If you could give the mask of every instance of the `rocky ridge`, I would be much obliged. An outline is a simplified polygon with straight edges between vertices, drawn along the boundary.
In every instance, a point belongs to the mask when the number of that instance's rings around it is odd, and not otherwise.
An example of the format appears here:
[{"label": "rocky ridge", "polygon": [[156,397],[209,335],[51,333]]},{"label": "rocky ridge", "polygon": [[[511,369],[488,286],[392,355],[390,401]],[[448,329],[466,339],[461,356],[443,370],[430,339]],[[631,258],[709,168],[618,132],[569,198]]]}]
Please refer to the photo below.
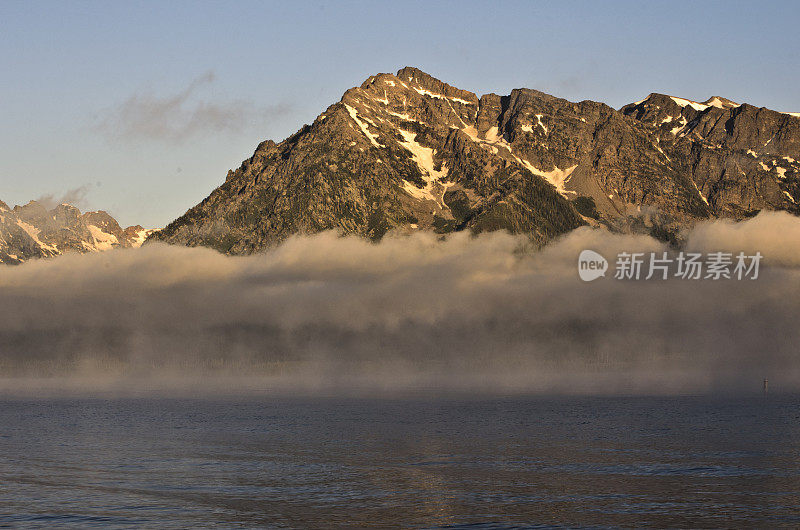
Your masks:
[{"label": "rocky ridge", "polygon": [[745,103],[739,104],[725,98],[715,96],[702,103],[662,94],[651,94],[645,100],[622,107],[621,112],[651,126],[661,145],[669,145],[686,164],[688,173],[703,199],[710,207],[713,214],[718,217],[742,218],[752,215],[763,209],[786,210],[796,214],[800,213],[797,201],[800,195],[800,115],[779,112]]},{"label": "rocky ridge", "polygon": [[122,229],[114,218],[104,211],[96,211],[83,213],[77,208],[68,204],[61,204],[49,209],[41,202],[31,201],[27,205],[11,208],[0,200],[0,264],[19,264],[32,259],[57,256],[67,252],[76,252],[80,253],[97,252],[118,248],[138,248],[153,231],[137,225]]},{"label": "rocky ridge", "polygon": [[604,226],[616,231],[649,233],[664,240],[676,240],[683,229],[700,220],[719,217],[745,218],[764,208],[800,213],[795,197],[800,198],[800,119],[796,116],[736,103],[717,96],[704,103],[655,94],[619,110],[594,101],[572,102],[530,89],[515,89],[507,96],[488,94],[481,96],[449,85],[415,68],[406,67],[394,74],[373,75],[323,112],[316,120],[282,142],[264,141],[210,196],[149,239],[179,244],[209,246],[230,254],[246,254],[272,246],[291,235],[331,229],[379,240],[388,231],[432,230],[441,233],[462,230],[477,232],[502,229],[525,234],[539,244],[584,224]]}]

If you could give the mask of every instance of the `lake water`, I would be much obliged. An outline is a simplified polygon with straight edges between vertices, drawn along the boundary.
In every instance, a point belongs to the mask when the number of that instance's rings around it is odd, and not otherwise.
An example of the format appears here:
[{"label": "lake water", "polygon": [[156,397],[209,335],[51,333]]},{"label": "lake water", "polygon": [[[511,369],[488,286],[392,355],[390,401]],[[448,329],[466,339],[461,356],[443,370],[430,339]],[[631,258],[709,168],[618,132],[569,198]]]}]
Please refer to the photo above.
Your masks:
[{"label": "lake water", "polygon": [[339,398],[159,399],[4,399],[0,404],[0,526],[235,527],[321,528],[338,526],[510,528],[515,526],[792,527],[800,526],[800,396],[753,396],[732,398],[686,397],[559,397],[372,399]]}]

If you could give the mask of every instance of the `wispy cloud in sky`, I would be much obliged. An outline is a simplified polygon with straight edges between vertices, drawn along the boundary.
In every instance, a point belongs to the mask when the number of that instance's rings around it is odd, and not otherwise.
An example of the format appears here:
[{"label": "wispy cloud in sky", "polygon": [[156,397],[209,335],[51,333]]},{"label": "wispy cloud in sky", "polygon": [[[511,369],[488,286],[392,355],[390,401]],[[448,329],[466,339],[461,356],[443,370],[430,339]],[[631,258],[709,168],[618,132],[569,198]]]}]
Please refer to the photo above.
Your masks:
[{"label": "wispy cloud in sky", "polygon": [[50,209],[60,204],[64,203],[69,204],[83,210],[88,208],[87,194],[91,191],[92,185],[88,184],[83,185],[69,190],[62,194],[49,193],[39,196],[36,201],[43,204],[46,208]]},{"label": "wispy cloud in sky", "polygon": [[187,87],[176,94],[164,95],[142,92],[133,94],[115,108],[103,112],[96,129],[111,140],[140,139],[158,141],[180,142],[198,135],[220,133],[234,133],[254,127],[262,127],[272,119],[288,113],[291,108],[285,104],[262,107],[245,100],[214,101],[201,98],[201,89],[213,83],[216,77],[212,70],[191,81]]}]

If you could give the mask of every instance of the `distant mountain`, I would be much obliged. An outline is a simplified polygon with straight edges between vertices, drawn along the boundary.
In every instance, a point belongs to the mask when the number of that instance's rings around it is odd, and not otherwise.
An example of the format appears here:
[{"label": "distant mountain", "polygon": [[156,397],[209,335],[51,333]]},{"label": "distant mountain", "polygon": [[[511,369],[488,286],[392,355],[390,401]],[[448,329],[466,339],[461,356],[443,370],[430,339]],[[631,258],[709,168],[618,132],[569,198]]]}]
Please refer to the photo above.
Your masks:
[{"label": "distant mountain", "polygon": [[517,89],[507,96],[489,94],[481,96],[449,85],[409,66],[396,73],[371,76],[360,87],[349,90],[313,122],[279,144],[267,140],[206,199],[150,238],[177,244],[209,246],[234,255],[265,249],[296,233],[310,233],[329,229],[379,240],[388,230],[449,232],[463,230],[478,232],[502,229],[526,234],[539,244],[584,224],[604,226],[616,231],[649,233],[664,240],[677,240],[682,230],[700,220],[721,217],[741,219],[768,208],[800,214],[800,119],[796,116],[714,97],[703,103],[657,94],[618,110],[594,101],[572,102],[529,89]]},{"label": "distant mountain", "polygon": [[31,259],[56,256],[68,252],[96,252],[117,248],[139,247],[154,230],[145,229],[138,225],[122,229],[114,218],[104,211],[87,212],[83,214],[76,208],[68,204],[62,204],[48,210],[42,203],[31,201],[23,206],[16,206],[12,209],[4,202],[0,201],[0,264],[18,264]]}]

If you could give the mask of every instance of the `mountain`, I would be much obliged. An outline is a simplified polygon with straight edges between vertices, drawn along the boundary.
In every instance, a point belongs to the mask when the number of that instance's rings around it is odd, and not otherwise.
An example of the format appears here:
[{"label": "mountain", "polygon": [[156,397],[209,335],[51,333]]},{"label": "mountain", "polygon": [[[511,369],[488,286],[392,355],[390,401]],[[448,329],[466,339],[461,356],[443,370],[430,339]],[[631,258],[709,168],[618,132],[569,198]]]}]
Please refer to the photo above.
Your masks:
[{"label": "mountain", "polygon": [[651,126],[660,145],[670,146],[687,165],[688,175],[716,217],[744,218],[762,209],[779,209],[799,214],[798,202],[800,195],[800,115],[779,112],[746,104],[739,104],[716,95],[702,103],[660,94],[651,94],[645,100],[622,107],[621,112]]},{"label": "mountain", "polygon": [[571,102],[531,89],[514,89],[509,96],[475,94],[449,85],[417,69],[406,67],[396,73],[373,75],[323,112],[316,120],[282,142],[264,141],[211,195],[149,239],[210,247],[231,254],[246,254],[272,246],[295,233],[310,233],[330,229],[378,240],[388,231],[432,230],[441,233],[462,230],[478,232],[502,229],[529,235],[538,244],[582,225],[601,225],[616,231],[649,233],[667,241],[679,238],[682,229],[700,220],[719,217],[744,218],[766,208],[800,213],[795,197],[799,198],[800,118],[715,97],[704,103],[656,94],[618,110],[594,101]]},{"label": "mountain", "polygon": [[95,252],[118,248],[139,247],[153,231],[137,225],[122,229],[115,219],[104,211],[87,212],[82,214],[80,210],[68,204],[62,204],[50,209],[43,204],[33,200],[23,206],[16,206],[12,209],[5,203],[0,200],[0,264],[18,264],[31,259],[56,256],[68,252]]}]

